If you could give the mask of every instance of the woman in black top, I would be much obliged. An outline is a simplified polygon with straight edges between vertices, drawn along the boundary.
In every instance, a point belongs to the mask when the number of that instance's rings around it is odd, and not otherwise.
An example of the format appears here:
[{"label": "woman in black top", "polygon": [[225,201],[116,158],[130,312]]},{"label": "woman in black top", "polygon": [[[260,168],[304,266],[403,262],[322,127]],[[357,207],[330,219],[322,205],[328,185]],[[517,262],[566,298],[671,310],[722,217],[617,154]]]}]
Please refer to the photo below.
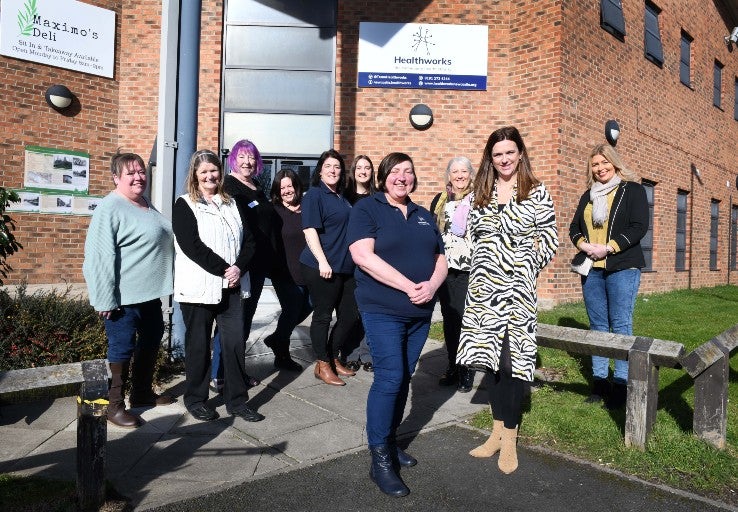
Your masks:
[{"label": "woman in black top", "polygon": [[306,245],[301,216],[302,185],[296,173],[289,169],[283,169],[276,174],[272,184],[270,196],[276,215],[274,216],[278,263],[272,272],[271,280],[282,310],[279,317],[275,331],[264,339],[264,343],[275,353],[275,368],[301,372],[302,367],[291,358],[289,350],[291,334],[295,327],[308,317],[312,311],[308,290],[300,269],[299,257]]},{"label": "woman in black top", "polygon": [[[261,189],[256,179],[263,171],[263,164],[261,156],[254,143],[248,140],[239,140],[234,145],[228,156],[227,162],[231,172],[224,180],[224,190],[242,204],[244,215],[244,223],[253,234],[256,248],[255,255],[249,267],[250,287],[250,295],[243,300],[243,329],[244,341],[248,340],[253,320],[266,277],[271,277],[272,268],[276,258],[273,230],[275,213],[271,203]],[[216,388],[222,386],[222,373],[220,369],[220,346],[218,333],[213,341],[213,358],[212,377]],[[248,377],[248,385],[254,386],[260,383],[256,378]]]},{"label": "woman in black top", "polygon": [[[358,155],[354,159],[349,171],[345,176],[344,197],[350,202],[352,206],[362,199],[368,197],[376,192],[375,177],[375,171],[371,159],[365,155]],[[346,361],[346,366],[354,372],[363,367],[364,371],[373,372],[373,364],[371,355],[365,339],[363,325],[359,322],[347,340],[342,349],[342,359]]]},{"label": "woman in black top", "polygon": [[[649,222],[648,205],[646,193],[636,174],[625,167],[619,155],[611,145],[602,144],[595,147],[590,154],[587,170],[588,189],[581,197],[570,227],[569,235],[572,242],[579,250],[594,261],[588,275],[581,277],[582,290],[591,330],[632,335],[632,316],[640,281],[641,269],[646,265],[640,241],[647,233]],[[592,356],[593,388],[587,402],[601,402],[604,398],[607,408],[618,408],[625,404],[627,396],[628,360],[615,360],[612,387],[608,381],[610,360],[606,357]]]}]

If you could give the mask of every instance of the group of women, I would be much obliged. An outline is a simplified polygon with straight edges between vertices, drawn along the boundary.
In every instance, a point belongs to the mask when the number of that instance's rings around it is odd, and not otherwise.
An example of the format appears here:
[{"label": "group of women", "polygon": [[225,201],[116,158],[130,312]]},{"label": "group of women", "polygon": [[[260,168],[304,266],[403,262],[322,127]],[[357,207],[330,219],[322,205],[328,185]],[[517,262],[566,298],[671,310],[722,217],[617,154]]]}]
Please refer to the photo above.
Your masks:
[{"label": "group of women", "polygon": [[[368,363],[375,375],[367,399],[366,434],[372,458],[370,477],[387,495],[404,496],[410,492],[396,470],[418,463],[398,445],[396,434],[407,402],[409,386],[427,336],[436,298],[440,298],[449,365],[439,383],[470,391],[475,371],[484,371],[494,426],[488,441],[469,452],[477,458],[499,454],[499,470],[509,474],[517,468],[516,442],[526,384],[532,382],[536,363],[536,278],[556,253],[558,238],[553,202],[545,186],[534,176],[524,141],[515,126],[496,129],[488,138],[476,176],[468,158],[453,157],[446,168],[447,189],[435,197],[429,211],[409,198],[419,184],[411,156],[394,151],[383,158],[375,174],[370,158],[358,155],[348,173],[342,156],[332,148],[321,155],[305,196],[299,178],[289,169],[276,173],[269,202],[253,180],[261,171],[261,157],[252,142],[239,140],[228,158],[232,174],[224,178],[219,157],[210,151],[198,151],[191,159],[186,192],[175,202],[171,226],[143,197],[146,176],[139,157],[115,155],[112,163],[116,189],[102,202],[92,219],[86,247],[85,272],[92,304],[105,319],[111,364],[110,421],[121,426],[138,426],[138,419],[126,410],[122,395],[131,358],[135,361],[131,404],[165,405],[173,399],[153,393],[149,364],[161,338],[160,297],[171,292],[171,251],[166,248],[174,241],[174,298],[180,302],[186,328],[186,388],[183,402],[197,419],[214,420],[218,414],[207,404],[211,362],[210,337],[214,321],[219,327],[223,373],[223,395],[228,413],[252,422],[264,417],[247,405],[249,378],[244,367],[244,345],[265,279],[270,277],[283,309],[275,331],[264,340],[274,353],[276,367],[300,372],[301,366],[290,358],[289,335],[312,312],[310,335],[316,358],[315,378],[339,387],[360,368],[344,361]],[[572,242],[594,265],[581,280],[591,329],[630,334],[643,256],[639,243],[649,225],[645,193],[611,146],[601,145],[592,150],[587,170],[590,189],[582,196],[569,230]],[[616,361],[613,387],[608,385],[609,360],[593,358],[594,385],[589,401],[604,399],[613,407],[624,403],[628,362]]]}]

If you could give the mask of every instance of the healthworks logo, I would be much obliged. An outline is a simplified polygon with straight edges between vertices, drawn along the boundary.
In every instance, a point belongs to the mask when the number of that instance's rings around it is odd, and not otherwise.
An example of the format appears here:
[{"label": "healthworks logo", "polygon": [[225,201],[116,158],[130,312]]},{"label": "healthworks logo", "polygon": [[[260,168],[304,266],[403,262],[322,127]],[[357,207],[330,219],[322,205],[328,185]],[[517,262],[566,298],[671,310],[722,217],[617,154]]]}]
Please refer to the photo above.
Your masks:
[{"label": "healthworks logo", "polygon": [[99,38],[99,33],[88,28],[73,26],[66,22],[62,22],[49,19],[43,17],[38,13],[37,0],[26,0],[17,15],[18,25],[20,31],[20,35],[38,38],[48,41],[57,41],[57,33],[60,32],[95,39]]},{"label": "healthworks logo", "polygon": [[20,11],[18,13],[17,17],[20,34],[24,36],[31,36],[33,32],[33,24],[35,19],[38,15],[36,0],[27,0]]}]

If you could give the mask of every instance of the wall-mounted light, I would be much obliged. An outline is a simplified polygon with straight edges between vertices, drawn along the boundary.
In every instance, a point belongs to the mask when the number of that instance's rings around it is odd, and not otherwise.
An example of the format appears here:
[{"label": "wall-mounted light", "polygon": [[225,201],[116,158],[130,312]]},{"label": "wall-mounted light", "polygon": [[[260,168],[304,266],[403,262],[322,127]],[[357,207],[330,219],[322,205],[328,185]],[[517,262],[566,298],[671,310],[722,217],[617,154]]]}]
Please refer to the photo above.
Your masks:
[{"label": "wall-mounted light", "polygon": [[53,85],[47,89],[45,93],[45,97],[47,104],[56,110],[63,110],[69,107],[72,103],[74,96],[68,88],[62,85]]},{"label": "wall-mounted light", "polygon": [[409,118],[411,125],[418,130],[426,130],[433,124],[433,114],[431,109],[426,104],[417,104],[410,110]]},{"label": "wall-mounted light", "polygon": [[731,52],[733,51],[733,45],[738,43],[738,27],[734,27],[729,35],[724,38],[728,51]]},{"label": "wall-mounted light", "polygon": [[614,120],[607,120],[605,127],[605,137],[608,143],[612,146],[616,146],[620,133],[620,128],[618,123]]}]

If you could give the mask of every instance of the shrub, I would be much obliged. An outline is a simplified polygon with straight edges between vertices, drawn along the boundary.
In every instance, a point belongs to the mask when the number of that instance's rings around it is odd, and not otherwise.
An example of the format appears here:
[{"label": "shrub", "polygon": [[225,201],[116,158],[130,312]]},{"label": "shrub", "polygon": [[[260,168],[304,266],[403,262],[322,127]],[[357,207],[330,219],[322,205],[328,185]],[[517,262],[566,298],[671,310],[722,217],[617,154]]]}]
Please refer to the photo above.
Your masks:
[{"label": "shrub", "polygon": [[53,291],[28,294],[25,285],[18,286],[14,297],[5,290],[0,290],[0,371],[70,363],[106,357],[107,345],[103,322],[86,300],[71,297],[69,288],[63,292]]},{"label": "shrub", "polygon": [[23,246],[17,242],[12,232],[16,227],[14,222],[11,217],[5,214],[5,209],[13,202],[19,201],[20,199],[17,193],[13,191],[9,191],[0,186],[0,283],[1,286],[3,283],[3,279],[12,268],[6,261],[7,257],[18,251]]}]

